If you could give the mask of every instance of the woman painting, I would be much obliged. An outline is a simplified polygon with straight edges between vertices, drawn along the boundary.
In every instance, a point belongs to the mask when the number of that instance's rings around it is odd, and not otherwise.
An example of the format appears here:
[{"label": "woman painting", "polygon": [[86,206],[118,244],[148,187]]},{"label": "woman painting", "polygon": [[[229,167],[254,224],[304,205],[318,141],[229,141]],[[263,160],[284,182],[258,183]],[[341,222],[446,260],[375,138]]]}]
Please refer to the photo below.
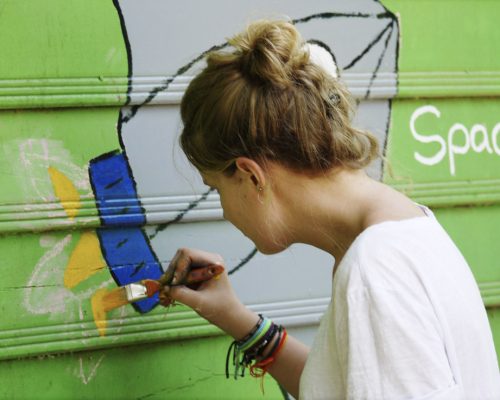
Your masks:
[{"label": "woman painting", "polygon": [[[311,349],[286,334],[286,329],[247,309],[237,298],[226,275],[206,282],[196,290],[183,286],[165,287],[160,299],[166,306],[173,300],[185,303],[235,339],[233,362],[239,371],[247,367],[256,375],[268,372],[291,394],[304,399],[500,399],[498,365],[488,320],[476,283],[464,258],[429,210],[389,187],[368,177],[364,170],[379,154],[377,142],[370,133],[358,130],[351,125],[352,103],[348,92],[330,72],[311,59],[310,50],[292,24],[282,21],[257,21],[231,40],[234,52],[213,52],[207,56],[207,66],[189,85],[181,105],[183,128],[181,146],[188,158],[200,172],[204,182],[219,192],[225,218],[243,232],[263,254],[275,254],[295,243],[306,243],[330,253],[334,258],[332,300],[322,320]],[[180,249],[169,267],[178,282],[194,267],[224,262],[221,256],[193,249]]]}]

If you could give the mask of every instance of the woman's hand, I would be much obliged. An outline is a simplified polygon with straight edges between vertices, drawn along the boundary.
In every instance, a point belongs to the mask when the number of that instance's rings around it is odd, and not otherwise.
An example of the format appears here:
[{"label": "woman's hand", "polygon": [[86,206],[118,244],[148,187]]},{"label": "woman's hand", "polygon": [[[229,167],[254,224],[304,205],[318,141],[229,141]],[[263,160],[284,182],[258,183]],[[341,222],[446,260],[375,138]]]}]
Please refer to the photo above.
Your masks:
[{"label": "woman's hand", "polygon": [[[182,285],[178,286],[165,285],[160,294],[160,303],[166,306],[170,305],[171,300],[179,301],[195,310],[198,314],[236,339],[240,339],[249,333],[258,321],[258,315],[246,308],[237,297],[230,283],[227,272],[226,270],[221,275],[203,283],[195,290]],[[182,248],[177,251],[167,270],[166,274],[173,274],[172,285],[182,282],[193,267],[201,267],[216,264],[224,266],[224,262],[221,256],[199,250]]]}]

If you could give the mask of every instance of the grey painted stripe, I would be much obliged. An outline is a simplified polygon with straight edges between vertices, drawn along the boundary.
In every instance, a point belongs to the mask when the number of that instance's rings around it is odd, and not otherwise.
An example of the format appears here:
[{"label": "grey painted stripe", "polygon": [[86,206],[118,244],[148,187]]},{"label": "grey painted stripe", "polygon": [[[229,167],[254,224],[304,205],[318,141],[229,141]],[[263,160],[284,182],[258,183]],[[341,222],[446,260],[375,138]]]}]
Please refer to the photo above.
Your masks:
[{"label": "grey painted stripe", "polygon": [[[444,72],[401,72],[399,74],[380,71],[371,83],[373,76],[369,73],[343,73],[341,77],[356,98],[363,99],[369,87],[371,99],[389,99],[394,97],[405,98],[461,97],[496,96],[500,95],[500,71],[450,72]],[[126,78],[92,78],[59,78],[20,80],[0,80],[0,109],[23,108],[107,106],[122,106],[126,99]],[[165,86],[165,82],[172,81],[165,90],[159,91],[148,105],[178,105],[192,77],[188,76],[179,76],[174,78],[166,76],[133,77],[130,95],[131,105],[141,105],[153,91]]]},{"label": "grey painted stripe", "polygon": [[[100,223],[93,199],[89,199],[81,201],[81,207],[73,210],[77,215],[73,220],[69,219],[61,204],[56,200],[45,203],[25,204],[0,204],[0,233],[67,229],[76,227],[85,228],[98,227]],[[396,189],[403,192],[416,201],[435,208],[462,205],[500,204],[500,179],[491,180],[461,181],[417,183],[413,182],[389,183]],[[141,197],[141,203],[146,213],[148,225],[164,224],[176,219],[180,213],[184,213],[181,222],[213,221],[222,219],[222,211],[218,194],[212,193],[188,212],[184,212],[191,204],[199,199],[201,195],[182,195]]]}]

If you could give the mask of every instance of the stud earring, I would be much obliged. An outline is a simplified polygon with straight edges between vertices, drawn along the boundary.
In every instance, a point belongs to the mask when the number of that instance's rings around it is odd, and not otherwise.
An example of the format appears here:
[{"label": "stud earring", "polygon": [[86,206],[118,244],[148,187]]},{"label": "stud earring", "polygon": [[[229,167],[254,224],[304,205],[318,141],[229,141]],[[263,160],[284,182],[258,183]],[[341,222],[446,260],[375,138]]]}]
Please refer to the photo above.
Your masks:
[{"label": "stud earring", "polygon": [[264,203],[262,197],[264,189],[262,186],[259,186],[258,189],[258,199],[259,203],[263,204]]}]

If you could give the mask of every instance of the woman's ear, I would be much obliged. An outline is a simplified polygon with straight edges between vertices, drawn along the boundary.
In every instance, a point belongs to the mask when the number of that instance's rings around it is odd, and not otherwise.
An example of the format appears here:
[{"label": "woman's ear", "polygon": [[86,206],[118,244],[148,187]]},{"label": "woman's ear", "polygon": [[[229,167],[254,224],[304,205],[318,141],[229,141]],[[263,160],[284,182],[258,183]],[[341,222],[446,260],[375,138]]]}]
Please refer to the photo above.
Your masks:
[{"label": "woman's ear", "polygon": [[255,161],[246,157],[238,157],[235,161],[236,168],[239,173],[245,176],[250,179],[255,186],[257,190],[261,190],[265,187],[266,181],[266,175],[262,166]]}]

